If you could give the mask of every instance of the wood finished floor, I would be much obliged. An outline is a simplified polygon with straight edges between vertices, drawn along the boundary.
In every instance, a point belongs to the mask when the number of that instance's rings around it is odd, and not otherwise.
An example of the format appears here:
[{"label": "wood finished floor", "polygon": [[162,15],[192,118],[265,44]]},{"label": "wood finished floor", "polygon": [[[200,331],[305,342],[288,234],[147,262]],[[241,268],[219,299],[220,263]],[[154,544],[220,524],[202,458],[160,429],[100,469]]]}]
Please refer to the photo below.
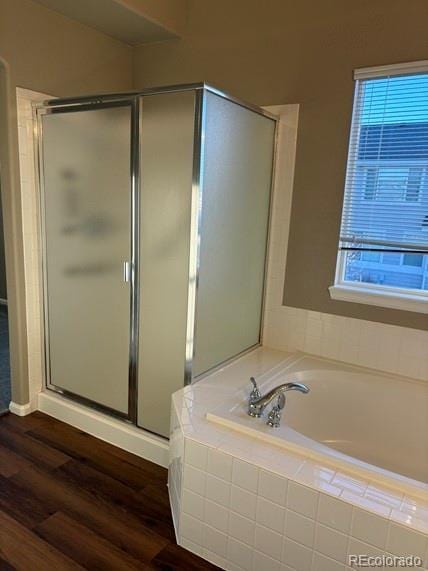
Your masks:
[{"label": "wood finished floor", "polygon": [[22,418],[10,414],[0,417],[0,570],[51,571],[84,569],[105,571],[134,569],[155,570],[214,570],[219,569],[176,545],[167,491],[167,470],[101,441],[85,433],[41,413],[37,412]]}]

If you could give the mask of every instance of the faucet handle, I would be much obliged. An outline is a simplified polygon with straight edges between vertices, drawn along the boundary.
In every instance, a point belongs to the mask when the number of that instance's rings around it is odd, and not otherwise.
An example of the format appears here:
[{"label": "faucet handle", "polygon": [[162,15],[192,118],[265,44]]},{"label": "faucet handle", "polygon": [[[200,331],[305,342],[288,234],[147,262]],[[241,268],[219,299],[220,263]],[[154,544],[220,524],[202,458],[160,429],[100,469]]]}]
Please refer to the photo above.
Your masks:
[{"label": "faucet handle", "polygon": [[277,400],[277,404],[273,406],[268,416],[267,425],[273,428],[279,428],[283,409],[285,405],[285,395],[282,393],[280,393]]},{"label": "faucet handle", "polygon": [[253,386],[253,388],[250,394],[250,402],[251,402],[260,398],[261,396],[261,394],[256,381],[254,377],[250,377],[250,380]]},{"label": "faucet handle", "polygon": [[250,381],[253,385],[254,389],[257,389],[258,391],[258,386],[256,381],[254,377],[250,377]]}]

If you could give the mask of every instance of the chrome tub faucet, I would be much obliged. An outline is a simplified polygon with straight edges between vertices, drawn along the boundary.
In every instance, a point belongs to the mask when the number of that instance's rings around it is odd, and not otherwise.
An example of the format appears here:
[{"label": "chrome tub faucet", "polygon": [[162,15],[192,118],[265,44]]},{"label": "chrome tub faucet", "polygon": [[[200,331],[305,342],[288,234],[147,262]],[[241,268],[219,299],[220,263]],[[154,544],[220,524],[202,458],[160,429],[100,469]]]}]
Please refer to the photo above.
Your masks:
[{"label": "chrome tub faucet", "polygon": [[269,414],[267,423],[268,425],[276,428],[280,426],[281,415],[286,401],[284,393],[291,390],[296,390],[307,395],[310,389],[305,384],[294,382],[290,382],[282,384],[272,389],[263,396],[261,393],[253,376],[249,379],[253,383],[253,388],[250,394],[248,404],[248,414],[253,417],[257,418],[261,417],[266,407],[277,397],[277,402],[273,407]]}]

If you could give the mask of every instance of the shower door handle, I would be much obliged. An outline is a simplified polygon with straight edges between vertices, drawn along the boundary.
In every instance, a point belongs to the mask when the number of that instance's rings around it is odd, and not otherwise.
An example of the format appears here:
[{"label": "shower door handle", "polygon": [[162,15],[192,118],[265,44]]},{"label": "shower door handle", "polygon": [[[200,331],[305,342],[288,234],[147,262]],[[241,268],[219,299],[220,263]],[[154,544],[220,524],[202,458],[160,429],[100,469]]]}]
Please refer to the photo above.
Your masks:
[{"label": "shower door handle", "polygon": [[131,262],[127,261],[124,261],[123,264],[123,279],[124,283],[129,283],[131,280]]}]

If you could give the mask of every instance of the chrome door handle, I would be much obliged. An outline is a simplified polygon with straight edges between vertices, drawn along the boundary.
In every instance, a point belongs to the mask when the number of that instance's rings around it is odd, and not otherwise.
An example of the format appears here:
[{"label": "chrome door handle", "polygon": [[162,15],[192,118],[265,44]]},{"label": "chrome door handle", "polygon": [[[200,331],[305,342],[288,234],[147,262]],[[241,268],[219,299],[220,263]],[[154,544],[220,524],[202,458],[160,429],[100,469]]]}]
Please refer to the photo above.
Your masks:
[{"label": "chrome door handle", "polygon": [[127,261],[124,261],[123,264],[123,279],[124,283],[129,283],[131,280],[131,262]]}]

